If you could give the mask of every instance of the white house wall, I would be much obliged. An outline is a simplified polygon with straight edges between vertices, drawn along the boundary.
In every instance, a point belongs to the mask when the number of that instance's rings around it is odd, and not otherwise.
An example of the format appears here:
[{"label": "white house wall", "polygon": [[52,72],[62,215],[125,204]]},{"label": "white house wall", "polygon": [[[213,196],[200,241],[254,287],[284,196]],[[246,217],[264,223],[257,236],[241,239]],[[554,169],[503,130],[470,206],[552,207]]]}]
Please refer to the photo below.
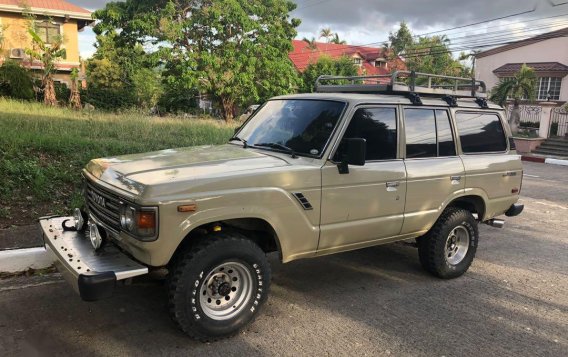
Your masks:
[{"label": "white house wall", "polygon": [[[476,79],[482,80],[486,82],[488,89],[490,89],[498,83],[499,79],[492,71],[508,63],[522,63],[545,62],[558,62],[568,66],[568,37],[560,37],[539,42],[534,44],[513,49],[503,52],[476,59]],[[560,101],[568,101],[568,76],[565,76],[562,81],[561,86]]]}]

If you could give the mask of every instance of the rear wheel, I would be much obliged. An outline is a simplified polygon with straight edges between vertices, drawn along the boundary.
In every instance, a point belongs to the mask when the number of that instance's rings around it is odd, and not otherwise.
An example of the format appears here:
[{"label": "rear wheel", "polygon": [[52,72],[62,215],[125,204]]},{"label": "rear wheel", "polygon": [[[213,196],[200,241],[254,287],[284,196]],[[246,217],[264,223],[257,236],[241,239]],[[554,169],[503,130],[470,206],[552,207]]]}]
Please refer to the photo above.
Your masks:
[{"label": "rear wheel", "polygon": [[424,269],[436,276],[446,279],[454,278],[463,275],[469,268],[475,256],[478,242],[478,230],[477,223],[471,212],[459,208],[451,207],[446,210],[427,234],[418,240],[419,255],[421,263]]},{"label": "rear wheel", "polygon": [[171,269],[169,288],[170,310],[172,318],[187,335],[202,341],[212,341],[233,335],[244,326],[252,321],[267,298],[270,281],[270,268],[264,252],[254,243],[238,233],[223,234],[207,237],[181,256]]}]

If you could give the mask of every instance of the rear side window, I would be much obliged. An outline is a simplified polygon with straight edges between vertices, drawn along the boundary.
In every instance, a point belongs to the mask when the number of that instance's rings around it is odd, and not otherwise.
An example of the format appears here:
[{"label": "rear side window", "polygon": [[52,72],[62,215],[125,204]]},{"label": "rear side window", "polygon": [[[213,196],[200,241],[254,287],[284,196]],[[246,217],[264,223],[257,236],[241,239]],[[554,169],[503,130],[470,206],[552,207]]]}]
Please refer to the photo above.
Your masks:
[{"label": "rear side window", "polygon": [[454,139],[450,123],[448,112],[445,110],[423,109],[405,109],[406,150],[406,158],[424,158],[442,156],[455,156],[456,154]]},{"label": "rear side window", "polygon": [[503,127],[499,117],[495,114],[491,113],[473,112],[457,112],[456,117],[456,121],[462,147],[463,153],[477,153],[500,152],[506,151],[507,145]]},{"label": "rear side window", "polygon": [[366,161],[383,160],[387,160],[396,159],[397,151],[397,117],[395,108],[361,108],[356,111],[343,138],[365,138],[367,143],[366,156]]}]

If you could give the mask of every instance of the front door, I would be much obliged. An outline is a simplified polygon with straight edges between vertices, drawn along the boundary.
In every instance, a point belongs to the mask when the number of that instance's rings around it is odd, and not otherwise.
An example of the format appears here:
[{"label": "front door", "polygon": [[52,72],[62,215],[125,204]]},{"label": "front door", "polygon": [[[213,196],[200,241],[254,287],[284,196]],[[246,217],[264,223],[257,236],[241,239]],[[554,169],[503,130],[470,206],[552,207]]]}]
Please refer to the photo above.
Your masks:
[{"label": "front door", "polygon": [[[366,162],[364,166],[349,166],[349,174],[340,174],[336,163],[330,161],[322,167],[322,194],[321,229],[318,254],[327,254],[342,250],[355,249],[374,244],[378,240],[385,239],[399,234],[402,226],[406,191],[406,172],[404,163],[398,156],[398,115],[396,107],[365,106],[357,108],[343,136],[345,138],[364,138],[367,142]],[[340,146],[334,160],[338,162],[341,150]]]}]

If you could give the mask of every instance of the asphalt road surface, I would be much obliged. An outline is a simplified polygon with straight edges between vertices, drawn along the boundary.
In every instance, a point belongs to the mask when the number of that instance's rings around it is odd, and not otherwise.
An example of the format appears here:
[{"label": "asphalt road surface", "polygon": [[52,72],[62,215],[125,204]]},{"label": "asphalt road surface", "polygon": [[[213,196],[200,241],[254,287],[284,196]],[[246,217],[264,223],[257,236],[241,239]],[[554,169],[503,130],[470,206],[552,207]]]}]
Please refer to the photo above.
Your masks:
[{"label": "asphalt road surface", "polygon": [[256,322],[231,339],[209,344],[192,341],[179,332],[169,320],[166,307],[166,296],[160,281],[147,278],[123,288],[111,299],[94,303],[81,302],[58,275],[0,280],[0,355],[79,355],[84,356],[197,355],[219,356],[242,355],[297,355],[451,356],[568,356],[568,167],[526,163],[522,196],[526,207],[523,215],[507,220],[504,230],[483,226],[476,259],[466,276],[449,281],[438,280],[425,273],[419,265],[416,249],[400,243],[283,265],[272,259],[274,272],[271,296]]}]

